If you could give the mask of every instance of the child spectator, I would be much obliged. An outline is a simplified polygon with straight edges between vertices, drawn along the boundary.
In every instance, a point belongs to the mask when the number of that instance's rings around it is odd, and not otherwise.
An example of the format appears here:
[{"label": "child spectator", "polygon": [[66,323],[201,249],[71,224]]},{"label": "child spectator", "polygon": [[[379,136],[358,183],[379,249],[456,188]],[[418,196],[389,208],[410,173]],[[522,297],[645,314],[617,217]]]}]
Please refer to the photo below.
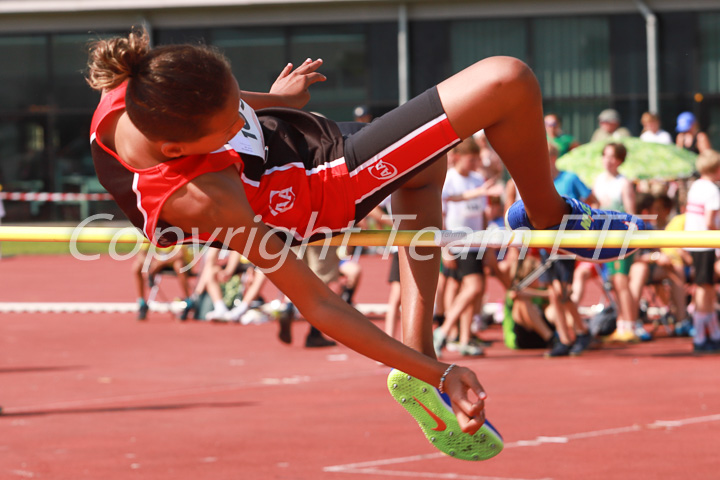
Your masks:
[{"label": "child spectator", "polygon": [[[621,143],[608,143],[603,150],[602,160],[604,171],[596,178],[593,188],[593,192],[602,209],[616,209],[631,214],[635,214],[635,191],[632,183],[617,171],[624,161],[627,155],[627,150]],[[629,285],[628,276],[633,259],[632,255],[606,264],[607,275],[617,296],[618,310],[617,329],[608,339],[609,341],[630,342],[640,341],[634,331],[634,322],[637,310]]]},{"label": "child spectator", "polygon": [[[695,333],[693,339],[694,353],[720,353],[720,325],[715,311],[714,268],[716,257],[715,249],[687,248],[692,257],[695,274],[693,282],[695,286],[693,300],[695,309],[692,315]],[[705,150],[698,156],[696,167],[701,177],[692,184],[688,193],[685,223],[685,231],[718,230],[718,211],[720,211],[720,191],[714,182],[720,181],[720,153],[713,150]]]}]

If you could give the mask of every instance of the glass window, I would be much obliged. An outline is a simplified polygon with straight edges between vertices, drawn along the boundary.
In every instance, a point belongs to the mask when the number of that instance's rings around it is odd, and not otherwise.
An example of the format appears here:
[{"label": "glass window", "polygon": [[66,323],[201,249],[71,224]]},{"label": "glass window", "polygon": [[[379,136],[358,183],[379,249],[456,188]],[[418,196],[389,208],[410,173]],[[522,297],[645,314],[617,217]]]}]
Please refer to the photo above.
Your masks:
[{"label": "glass window", "polygon": [[364,102],[370,97],[365,29],[359,25],[327,26],[319,27],[298,27],[291,30],[288,47],[290,59],[296,66],[307,58],[322,58],[324,62],[322,69],[328,80],[313,90],[312,98],[306,109],[316,111],[334,119],[348,118],[351,114],[352,109],[356,104]]},{"label": "glass window", "polygon": [[47,36],[41,35],[39,36],[14,36],[0,37],[0,86],[0,111],[18,110],[26,111],[46,108],[49,79],[47,69]]},{"label": "glass window", "polygon": [[611,81],[608,21],[604,18],[547,18],[534,20],[532,24],[533,37],[533,67],[538,78],[545,98],[568,97],[604,96],[611,94]]},{"label": "glass window", "polygon": [[716,13],[707,13],[699,16],[700,58],[700,88],[703,93],[720,93],[720,14]]},{"label": "glass window", "polygon": [[267,92],[287,62],[285,51],[285,37],[282,29],[274,28],[253,29],[249,28],[228,28],[211,31],[211,43],[221,49],[231,62],[233,72],[237,79],[241,89],[252,91]]},{"label": "glass window", "polygon": [[0,182],[6,191],[41,191],[47,186],[48,172],[46,154],[46,138],[47,126],[45,116],[28,116],[21,118],[8,118],[0,120]]},{"label": "glass window", "polygon": [[502,55],[515,57],[527,62],[527,34],[526,21],[519,19],[495,19],[491,20],[456,21],[451,24],[450,37],[452,61],[452,72],[456,73],[482,59],[493,56]]},{"label": "glass window", "polygon": [[51,41],[51,53],[50,57],[51,65],[53,102],[62,108],[79,109],[94,109],[99,99],[99,94],[91,89],[86,83],[84,78],[88,57],[88,45],[90,41],[98,39],[98,35],[53,35]]}]

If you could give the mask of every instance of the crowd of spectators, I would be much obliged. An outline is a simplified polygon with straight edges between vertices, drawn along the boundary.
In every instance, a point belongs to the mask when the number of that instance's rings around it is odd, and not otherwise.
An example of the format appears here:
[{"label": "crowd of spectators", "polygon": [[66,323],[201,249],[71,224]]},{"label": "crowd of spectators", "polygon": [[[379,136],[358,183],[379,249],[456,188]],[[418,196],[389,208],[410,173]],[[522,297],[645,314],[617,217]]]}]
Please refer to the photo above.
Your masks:
[{"label": "crowd of spectators", "polygon": [[[504,303],[494,318],[503,323],[505,345],[511,348],[543,348],[547,357],[578,355],[588,349],[610,342],[631,343],[652,340],[656,333],[691,337],[694,353],[720,353],[720,327],[718,323],[716,279],[720,271],[714,249],[647,248],[613,262],[598,264],[550,257],[547,251],[531,249],[524,255],[512,247],[499,259],[496,252],[450,251],[445,253],[440,283],[444,292],[437,300],[435,348],[439,356],[448,348],[464,355],[482,355],[485,343],[477,334],[487,323],[487,315],[483,316],[483,297],[489,276],[495,276],[506,293]],[[615,109],[605,109],[598,116],[598,127],[590,141],[606,143],[596,160],[603,171],[587,186],[573,173],[556,169],[555,160],[580,145],[576,138],[563,130],[561,117],[554,113],[547,114],[545,120],[552,173],[559,193],[584,201],[594,207],[645,215],[651,228],[688,231],[718,229],[720,158],[691,112],[682,112],[677,118],[676,137],[662,129],[658,115],[648,111],[642,116],[642,141],[672,145],[698,154],[694,174],[686,178],[666,178],[641,181],[623,176],[619,170],[629,154],[622,141],[632,135]],[[491,165],[503,166],[480,131],[472,143],[464,142],[448,155],[448,173],[443,198],[446,213],[445,228],[502,228],[503,212],[520,197],[511,178],[502,186],[502,171],[492,171]],[[599,283],[603,295],[600,303],[591,308],[583,297],[591,280]],[[466,258],[473,258],[471,268]]]},{"label": "crowd of spectators", "polygon": [[[605,342],[631,343],[652,340],[656,332],[691,337],[694,353],[720,353],[720,326],[718,322],[716,281],[720,268],[714,249],[648,248],[604,265],[556,258],[544,250],[455,248],[444,251],[436,300],[434,345],[438,357],[448,350],[468,356],[482,356],[488,343],[480,338],[481,331],[491,323],[502,323],[504,342],[509,348],[541,348],[549,358],[578,355]],[[601,111],[592,140],[606,143],[596,162],[603,167],[591,186],[584,184],[574,172],[558,170],[555,161],[581,144],[574,136],[564,131],[560,115],[549,112],[545,117],[551,171],[558,192],[596,207],[643,215],[650,228],[691,231],[717,229],[720,206],[720,157],[690,111],[677,116],[676,137],[661,128],[659,116],[649,111],[642,116],[642,141],[676,146],[697,153],[696,172],[690,177],[639,181],[622,175],[619,170],[629,154],[622,142],[631,135],[616,110],[608,109]],[[443,195],[444,228],[481,230],[504,228],[504,213],[520,196],[497,155],[482,131],[457,145],[448,155],[448,169]],[[274,300],[264,314],[256,313],[265,302],[260,293],[266,278],[234,252],[225,258],[213,249],[205,258],[194,291],[189,290],[187,275],[179,275],[187,306],[180,316],[225,322],[255,323],[276,317],[280,326],[279,339],[290,344],[294,307],[285,299]],[[355,253],[332,250],[329,255],[332,261],[310,262],[310,266],[337,293],[351,303],[360,278],[359,249]],[[390,273],[385,333],[397,337],[400,291],[396,248],[387,266]],[[505,292],[503,302],[493,312],[484,304],[489,278],[494,277]],[[388,200],[369,216],[377,229],[392,226]],[[145,319],[148,309],[140,268],[135,268],[139,295],[139,318]],[[597,282],[603,294],[602,302],[591,308],[586,296],[588,282]],[[305,346],[330,346],[334,343],[311,328]],[[161,268],[172,266],[177,272],[183,263],[180,258],[167,258],[164,263],[152,263],[150,278]],[[356,119],[371,120],[368,107],[357,107]]]}]

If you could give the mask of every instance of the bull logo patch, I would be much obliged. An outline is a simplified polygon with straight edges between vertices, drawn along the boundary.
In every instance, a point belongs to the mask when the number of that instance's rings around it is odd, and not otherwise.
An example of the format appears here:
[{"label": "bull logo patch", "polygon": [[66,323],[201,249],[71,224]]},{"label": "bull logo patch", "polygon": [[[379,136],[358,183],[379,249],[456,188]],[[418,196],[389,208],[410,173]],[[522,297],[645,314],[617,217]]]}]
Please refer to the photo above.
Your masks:
[{"label": "bull logo patch", "polygon": [[294,207],[296,197],[291,186],[282,190],[271,190],[269,198],[269,208],[272,215],[274,216],[288,211]]},{"label": "bull logo patch", "polygon": [[383,181],[391,179],[395,177],[398,173],[397,169],[394,165],[378,160],[376,163],[369,167],[368,172],[375,178]]}]

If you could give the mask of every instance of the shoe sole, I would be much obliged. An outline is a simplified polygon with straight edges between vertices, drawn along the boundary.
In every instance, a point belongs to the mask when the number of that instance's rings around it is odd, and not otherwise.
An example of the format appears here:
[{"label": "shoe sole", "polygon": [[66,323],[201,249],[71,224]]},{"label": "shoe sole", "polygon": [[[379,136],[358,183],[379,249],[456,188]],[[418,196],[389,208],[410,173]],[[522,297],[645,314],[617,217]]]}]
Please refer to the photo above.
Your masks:
[{"label": "shoe sole", "polygon": [[416,421],[431,444],[446,455],[463,460],[477,461],[490,459],[500,453],[504,446],[503,439],[494,427],[487,420],[481,428],[473,435],[462,432],[449,402],[433,387],[400,371],[393,369],[389,375],[387,381],[389,391],[395,399]]}]

